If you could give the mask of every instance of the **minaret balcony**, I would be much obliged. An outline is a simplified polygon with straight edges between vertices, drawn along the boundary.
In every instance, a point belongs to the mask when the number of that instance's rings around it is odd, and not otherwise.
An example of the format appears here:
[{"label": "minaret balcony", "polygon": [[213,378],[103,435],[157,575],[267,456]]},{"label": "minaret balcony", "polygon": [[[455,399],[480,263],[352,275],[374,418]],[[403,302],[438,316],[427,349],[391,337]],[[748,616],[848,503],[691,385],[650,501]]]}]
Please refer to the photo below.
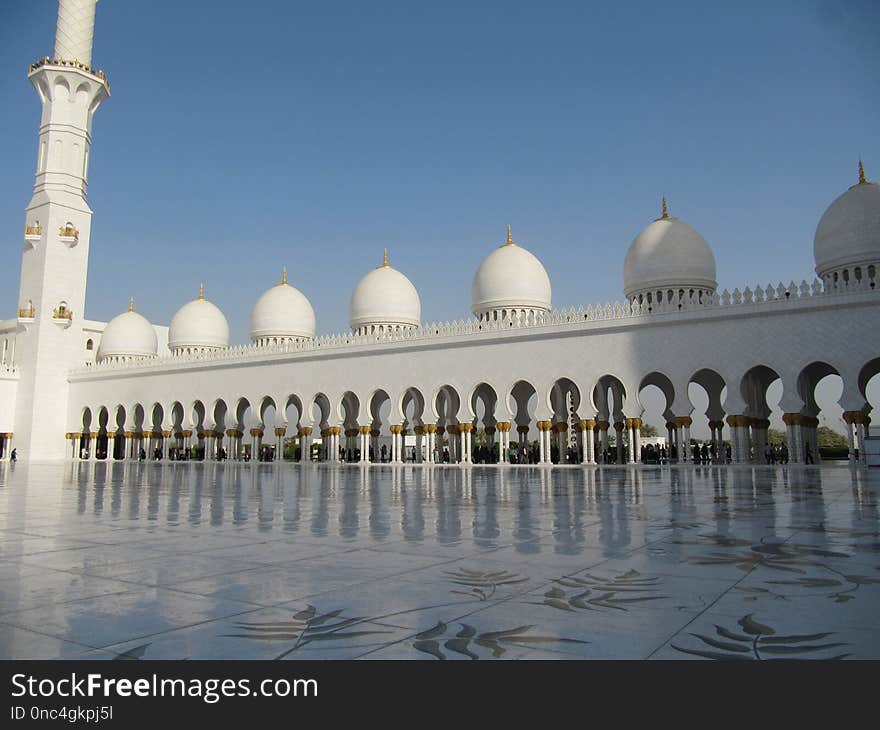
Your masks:
[{"label": "minaret balcony", "polygon": [[59,240],[70,247],[75,246],[78,242],[79,231],[72,225],[68,224],[59,228]]},{"label": "minaret balcony", "polygon": [[22,308],[18,309],[18,318],[19,322],[24,323],[32,323],[35,318],[35,310],[32,306],[28,308]]},{"label": "minaret balcony", "polygon": [[34,248],[41,239],[42,235],[42,226],[38,223],[34,225],[29,225],[25,227],[25,243]]},{"label": "minaret balcony", "polygon": [[98,79],[105,87],[109,94],[110,86],[109,81],[104,72],[98,69],[94,69],[76,60],[56,59],[51,59],[47,56],[30,65],[28,71],[29,75],[43,67],[50,66],[72,68],[88,74]]},{"label": "minaret balcony", "polygon": [[58,325],[65,328],[69,327],[72,322],[73,316],[72,310],[62,306],[53,309],[53,322]]}]

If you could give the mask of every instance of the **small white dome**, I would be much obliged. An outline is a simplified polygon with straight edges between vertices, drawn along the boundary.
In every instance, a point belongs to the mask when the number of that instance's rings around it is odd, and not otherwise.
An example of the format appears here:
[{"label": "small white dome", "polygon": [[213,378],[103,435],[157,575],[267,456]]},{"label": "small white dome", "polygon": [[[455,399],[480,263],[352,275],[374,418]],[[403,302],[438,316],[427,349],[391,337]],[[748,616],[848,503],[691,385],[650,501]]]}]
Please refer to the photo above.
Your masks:
[{"label": "small white dome", "polygon": [[667,215],[664,198],[664,213],[662,217],[653,221],[633,240],[626,254],[624,265],[624,292],[628,299],[637,295],[672,289],[676,291],[693,289],[714,293],[717,287],[715,258],[707,242],[694,228],[674,217]]},{"label": "small white dome", "polygon": [[129,310],[115,317],[105,326],[98,349],[96,357],[98,362],[113,358],[149,358],[156,357],[158,352],[158,343],[156,331],[147,319],[133,310],[133,300]]},{"label": "small white dome", "polygon": [[421,315],[420,296],[411,282],[403,273],[388,265],[386,253],[383,265],[372,270],[361,279],[353,291],[350,302],[350,326],[353,332],[370,328],[382,328],[389,329],[419,327]]},{"label": "small white dome", "polygon": [[184,350],[207,350],[227,348],[229,340],[229,329],[227,321],[220,309],[204,298],[203,289],[200,289],[199,297],[183,305],[174,315],[169,326],[169,347],[172,352]]},{"label": "small white dome", "polygon": [[308,299],[296,288],[288,284],[285,270],[281,282],[264,292],[257,301],[253,309],[250,324],[250,336],[252,341],[257,342],[270,339],[288,340],[293,339],[311,339],[315,337],[316,323],[314,311]]},{"label": "small white dome", "polygon": [[488,255],[479,267],[472,282],[472,311],[478,317],[500,310],[520,310],[549,312],[551,308],[551,283],[546,271],[540,261],[529,251],[513,242],[511,232],[508,226],[508,241]]},{"label": "small white dome", "polygon": [[860,264],[880,264],[880,186],[865,179],[863,169],[860,164],[860,181],[837,198],[824,213],[818,224],[814,240],[814,252],[816,271],[819,276]]}]

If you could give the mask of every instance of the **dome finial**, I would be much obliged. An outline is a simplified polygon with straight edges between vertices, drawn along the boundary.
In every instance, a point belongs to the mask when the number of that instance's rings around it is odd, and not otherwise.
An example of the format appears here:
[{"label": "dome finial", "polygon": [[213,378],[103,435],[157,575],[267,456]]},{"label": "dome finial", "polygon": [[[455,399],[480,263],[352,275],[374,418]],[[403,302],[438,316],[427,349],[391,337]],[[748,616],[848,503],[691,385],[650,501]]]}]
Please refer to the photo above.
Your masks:
[{"label": "dome finial", "polygon": [[389,266],[388,257],[388,252],[387,248],[384,248],[383,259],[383,267],[387,267]]},{"label": "dome finial", "polygon": [[134,312],[134,299],[132,296],[130,299],[129,308],[128,312]]},{"label": "dome finial", "polygon": [[668,210],[667,200],[664,195],[662,198],[662,208],[661,219],[666,219],[669,217]]},{"label": "dome finial", "polygon": [[514,242],[512,238],[512,231],[511,226],[512,225],[508,224],[507,229],[507,236],[506,245],[514,245]]},{"label": "dome finial", "polygon": [[288,283],[287,278],[287,272],[286,267],[282,267],[282,275],[281,284],[284,285]]},{"label": "dome finial", "polygon": [[198,300],[204,300],[204,285],[202,282],[199,287],[199,291]]},{"label": "dome finial", "polygon": [[864,166],[862,161],[863,160],[859,159],[858,167],[859,173],[859,181],[858,179],[859,184],[865,184],[867,181],[865,174]]}]

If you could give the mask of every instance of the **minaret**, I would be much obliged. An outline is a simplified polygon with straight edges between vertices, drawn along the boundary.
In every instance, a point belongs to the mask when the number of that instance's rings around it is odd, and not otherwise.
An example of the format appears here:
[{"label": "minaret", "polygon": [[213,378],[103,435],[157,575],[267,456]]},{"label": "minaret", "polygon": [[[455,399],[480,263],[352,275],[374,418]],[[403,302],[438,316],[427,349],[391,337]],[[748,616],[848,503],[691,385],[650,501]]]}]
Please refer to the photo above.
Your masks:
[{"label": "minaret", "polygon": [[68,371],[84,361],[82,335],[88,262],[91,211],[86,200],[87,177],[93,113],[109,94],[109,84],[103,73],[90,68],[96,0],[59,0],[59,7],[54,58],[47,57],[31,65],[28,76],[42,102],[36,174],[32,198],[26,210],[25,243],[22,258],[19,301],[19,330],[16,340],[16,361],[21,374],[17,390],[14,438],[20,457],[34,460],[63,458],[66,452],[64,438],[68,417]]}]

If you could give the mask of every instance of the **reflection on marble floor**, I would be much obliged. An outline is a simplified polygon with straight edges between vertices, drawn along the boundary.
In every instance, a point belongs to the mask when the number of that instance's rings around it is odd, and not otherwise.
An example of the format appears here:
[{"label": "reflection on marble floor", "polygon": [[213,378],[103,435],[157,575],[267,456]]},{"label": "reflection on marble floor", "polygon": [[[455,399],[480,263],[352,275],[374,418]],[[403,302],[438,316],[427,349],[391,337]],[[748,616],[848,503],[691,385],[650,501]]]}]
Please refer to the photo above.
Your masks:
[{"label": "reflection on marble floor", "polygon": [[345,658],[478,659],[581,658],[774,659],[880,658],[876,617],[880,602],[879,472],[837,467],[610,467],[604,468],[386,467],[242,464],[84,462],[59,465],[0,464],[0,658]]}]

